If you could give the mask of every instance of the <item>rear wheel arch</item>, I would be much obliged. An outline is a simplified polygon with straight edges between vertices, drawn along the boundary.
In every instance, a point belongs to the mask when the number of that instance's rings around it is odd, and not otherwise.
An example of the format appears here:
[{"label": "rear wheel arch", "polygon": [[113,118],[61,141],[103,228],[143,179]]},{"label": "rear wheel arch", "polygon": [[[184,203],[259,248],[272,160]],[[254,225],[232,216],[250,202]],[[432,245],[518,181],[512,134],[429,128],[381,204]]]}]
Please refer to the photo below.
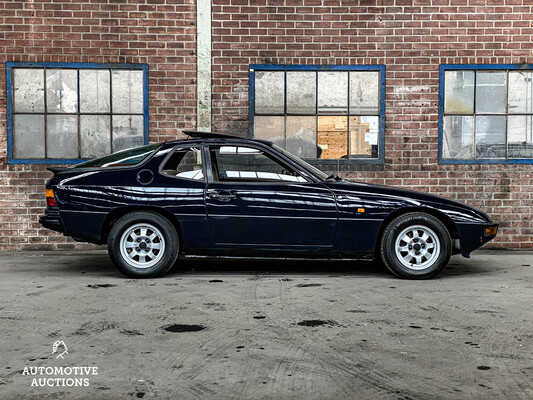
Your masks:
[{"label": "rear wheel arch", "polygon": [[174,227],[178,236],[179,244],[181,250],[183,245],[181,229],[179,222],[175,215],[167,210],[158,207],[134,206],[129,206],[127,207],[122,207],[114,210],[108,214],[102,226],[101,237],[101,243],[106,243],[110,232],[113,226],[119,219],[128,214],[137,211],[146,211],[156,213],[166,218]]}]

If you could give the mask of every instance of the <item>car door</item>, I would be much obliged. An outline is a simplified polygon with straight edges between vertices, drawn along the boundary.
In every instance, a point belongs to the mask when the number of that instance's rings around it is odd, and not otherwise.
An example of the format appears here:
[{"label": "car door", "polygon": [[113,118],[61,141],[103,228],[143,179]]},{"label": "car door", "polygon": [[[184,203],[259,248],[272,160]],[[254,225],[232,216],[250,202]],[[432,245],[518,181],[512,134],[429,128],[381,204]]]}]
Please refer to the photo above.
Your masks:
[{"label": "car door", "polygon": [[318,182],[311,182],[300,174],[297,170],[268,150],[253,144],[244,145],[209,145],[207,151],[210,162],[205,200],[210,230],[216,243],[221,244],[283,246],[332,246],[335,236],[337,221],[337,213],[334,195],[326,186]]}]

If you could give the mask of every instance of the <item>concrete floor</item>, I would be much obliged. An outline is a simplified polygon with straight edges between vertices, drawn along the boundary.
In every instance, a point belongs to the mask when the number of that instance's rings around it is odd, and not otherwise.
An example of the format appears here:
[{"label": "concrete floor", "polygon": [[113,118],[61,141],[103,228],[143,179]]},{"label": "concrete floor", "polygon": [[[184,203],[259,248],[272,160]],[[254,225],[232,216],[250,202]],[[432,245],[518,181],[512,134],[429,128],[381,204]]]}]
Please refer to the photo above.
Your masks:
[{"label": "concrete floor", "polygon": [[[0,358],[0,398],[118,399],[123,398],[194,399],[533,399],[533,253],[478,251],[469,260],[456,255],[441,276],[429,281],[398,280],[374,265],[343,262],[231,262],[183,261],[165,277],[154,280],[130,280],[115,272],[105,252],[67,253],[0,253],[0,320],[2,336]],[[66,367],[97,367],[97,375],[68,375]],[[69,349],[62,360],[52,353],[52,343],[62,340]],[[47,375],[47,367],[64,367],[63,375]],[[55,386],[76,382],[90,386]],[[53,386],[39,387],[39,378]]]}]

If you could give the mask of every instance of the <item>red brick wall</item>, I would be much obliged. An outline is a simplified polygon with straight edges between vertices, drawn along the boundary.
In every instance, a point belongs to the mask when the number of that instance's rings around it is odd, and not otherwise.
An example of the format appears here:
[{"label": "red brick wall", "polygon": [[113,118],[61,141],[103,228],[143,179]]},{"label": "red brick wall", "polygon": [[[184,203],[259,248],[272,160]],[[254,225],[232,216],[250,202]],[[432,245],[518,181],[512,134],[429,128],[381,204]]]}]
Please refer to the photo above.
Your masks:
[{"label": "red brick wall", "polygon": [[359,167],[343,175],[367,181],[426,191],[461,201],[484,210],[501,223],[500,236],[490,246],[520,249],[533,248],[532,202],[533,198],[533,165],[437,165],[438,134],[438,104],[439,64],[533,63],[533,8],[530,2],[517,0],[213,0],[213,98],[214,126],[219,130],[246,134],[248,125],[248,64],[310,64],[343,65],[386,64],[386,102],[385,165],[381,167]]},{"label": "red brick wall", "polygon": [[[509,165],[444,166],[437,163],[438,67],[440,63],[533,63],[533,6],[522,0],[213,0],[213,129],[245,135],[248,128],[248,65],[272,63],[289,64],[385,64],[387,68],[386,131],[386,163],[380,167],[358,167],[343,174],[363,180],[406,187],[440,194],[481,208],[502,224],[501,235],[491,246],[525,249],[533,247],[532,233],[533,165]],[[148,63],[150,68],[150,141],[176,138],[181,128],[196,128],[196,85],[195,0],[134,0],[46,1],[0,1],[0,53],[5,61]],[[0,183],[0,249],[63,249],[83,246],[41,228],[37,221],[44,208],[44,182],[50,174],[42,165],[6,165],[6,127],[5,64],[0,63]]]},{"label": "red brick wall", "polygon": [[196,124],[196,40],[196,0],[136,0],[46,1],[36,0],[32,1],[0,1],[0,52],[2,60],[0,64],[0,165],[0,250],[9,249],[65,249],[85,247],[50,231],[43,229],[37,221],[45,206],[44,195],[44,183],[51,175],[43,165],[7,165],[6,100],[5,61],[125,63],[149,63],[149,95],[150,141],[160,141],[176,138],[182,128],[194,128]]}]

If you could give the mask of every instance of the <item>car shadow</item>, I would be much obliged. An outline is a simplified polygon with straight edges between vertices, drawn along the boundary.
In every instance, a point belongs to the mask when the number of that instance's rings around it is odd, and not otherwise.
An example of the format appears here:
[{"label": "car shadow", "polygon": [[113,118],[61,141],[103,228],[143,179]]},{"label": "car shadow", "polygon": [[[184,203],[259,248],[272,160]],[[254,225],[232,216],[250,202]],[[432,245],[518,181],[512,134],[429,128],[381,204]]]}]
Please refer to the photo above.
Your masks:
[{"label": "car shadow", "polygon": [[374,262],[367,262],[320,260],[232,260],[203,259],[199,260],[189,259],[179,260],[167,275],[192,274],[232,274],[255,275],[259,274],[286,275],[298,274],[315,275],[331,275],[335,276],[350,275],[373,276],[377,277],[381,276],[385,278],[391,276],[388,272],[381,264]]},{"label": "car shadow", "polygon": [[[299,274],[329,276],[360,276],[397,279],[381,263],[375,262],[320,260],[257,260],[205,259],[180,259],[165,276],[174,277],[181,275],[227,275],[231,274],[254,275],[262,274],[283,275]],[[43,264],[47,266],[49,272],[59,273],[63,275],[84,275],[94,277],[125,278],[114,267],[106,252],[95,252],[82,255],[70,255],[66,257],[60,254],[57,258],[50,255],[41,258],[40,265],[34,268],[42,269]],[[488,265],[482,260],[464,259],[459,256],[453,256],[446,269],[437,276],[438,279],[451,279],[459,277],[496,274],[494,266]]]}]

